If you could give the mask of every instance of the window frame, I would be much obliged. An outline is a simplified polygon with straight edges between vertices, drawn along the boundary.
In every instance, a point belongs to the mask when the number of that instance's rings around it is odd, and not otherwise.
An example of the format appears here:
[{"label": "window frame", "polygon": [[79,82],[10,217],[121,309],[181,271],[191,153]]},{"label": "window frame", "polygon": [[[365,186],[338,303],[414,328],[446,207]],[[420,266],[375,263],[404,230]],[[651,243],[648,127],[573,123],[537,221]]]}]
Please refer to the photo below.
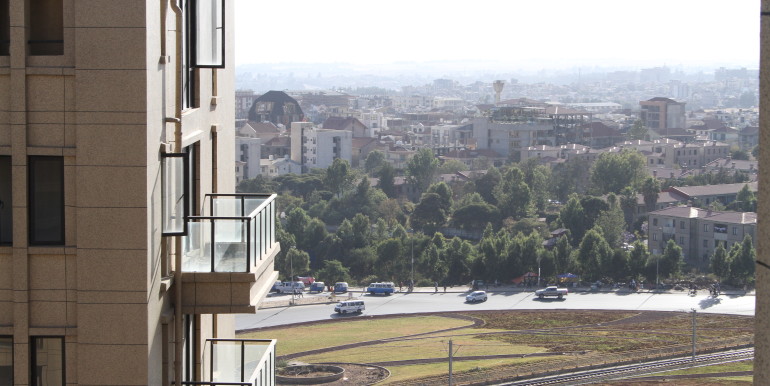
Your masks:
[{"label": "window frame", "polygon": [[66,348],[64,336],[45,335],[41,335],[37,336],[30,336],[29,345],[30,343],[30,385],[35,381],[36,370],[37,368],[36,364],[38,352],[38,339],[57,339],[60,343],[61,371],[62,377],[60,385],[66,385]]},{"label": "window frame", "polygon": [[[38,245],[42,246],[53,245],[65,245],[65,189],[64,158],[61,156],[28,156],[28,189],[27,194],[28,216],[28,237],[29,245]],[[37,161],[43,159],[58,159],[60,163],[59,168],[61,178],[60,193],[61,202],[60,213],[60,219],[58,239],[54,240],[40,241],[36,239],[35,225],[36,207],[35,202],[36,194],[35,181],[36,174],[34,165]]]},{"label": "window frame", "polygon": [[[12,175],[12,167],[11,156],[0,155],[0,168],[7,162],[7,180],[1,177],[4,175],[1,169],[0,170],[0,189],[6,189],[7,197],[0,192],[0,245],[11,246],[13,243],[13,230],[12,209],[13,205],[12,196],[12,184],[13,180]],[[3,229],[5,229],[3,222],[3,218],[6,218],[9,226],[6,230],[7,233],[10,228],[10,234],[8,239],[3,239]],[[7,217],[3,216],[7,212]]]},{"label": "window frame", "polygon": [[[190,20],[190,42],[189,46],[191,53],[190,60],[190,64],[192,68],[225,68],[226,20],[225,15],[226,5],[225,0],[190,0],[191,7]],[[199,29],[200,25],[203,24],[201,8],[207,1],[212,5],[211,9],[219,11],[219,20],[221,27],[212,24],[213,30],[221,29],[221,32],[213,32],[214,37],[211,41],[219,44],[219,57],[207,63],[199,63],[200,59],[199,51],[203,35]],[[213,50],[218,49],[212,45]]]},{"label": "window frame", "polygon": [[[186,236],[188,231],[187,219],[190,215],[190,170],[189,153],[186,152],[182,153],[161,153],[161,219],[162,217],[161,232],[162,236]],[[170,195],[166,190],[167,172],[165,158],[181,158],[182,160],[182,207],[182,225],[181,230],[177,230],[167,231],[169,220],[166,216]]]},{"label": "window frame", "polygon": [[[14,383],[14,374],[13,370],[14,366],[14,344],[13,335],[0,335],[0,340],[7,339],[9,340],[10,344],[10,368],[11,368],[9,384],[13,385]],[[5,381],[2,379],[0,379],[0,384],[1,384]]]}]

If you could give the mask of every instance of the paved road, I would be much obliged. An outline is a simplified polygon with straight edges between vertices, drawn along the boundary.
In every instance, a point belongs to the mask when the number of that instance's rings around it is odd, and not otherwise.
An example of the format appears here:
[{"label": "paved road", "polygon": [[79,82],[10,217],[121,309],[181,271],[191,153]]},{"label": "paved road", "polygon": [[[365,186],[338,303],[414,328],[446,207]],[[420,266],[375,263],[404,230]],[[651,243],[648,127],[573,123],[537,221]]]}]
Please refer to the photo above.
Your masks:
[{"label": "paved road", "polygon": [[[732,294],[724,294],[716,298],[709,297],[706,291],[700,291],[697,296],[690,296],[683,292],[661,293],[647,293],[611,292],[607,293],[571,292],[564,300],[552,299],[539,300],[530,292],[490,292],[488,302],[473,304],[464,303],[466,292],[433,293],[427,292],[406,294],[400,293],[389,296],[374,296],[357,293],[352,296],[357,299],[364,299],[366,303],[366,310],[361,316],[338,316],[333,310],[333,304],[323,304],[259,309],[255,314],[242,314],[236,316],[236,329],[240,330],[335,318],[357,318],[378,315],[427,312],[508,309],[512,310],[535,309],[590,309],[680,311],[688,312],[693,308],[700,312],[748,315],[754,315],[755,299],[754,295]],[[288,299],[288,294],[266,299],[267,303]],[[312,295],[305,295],[306,300]]]}]

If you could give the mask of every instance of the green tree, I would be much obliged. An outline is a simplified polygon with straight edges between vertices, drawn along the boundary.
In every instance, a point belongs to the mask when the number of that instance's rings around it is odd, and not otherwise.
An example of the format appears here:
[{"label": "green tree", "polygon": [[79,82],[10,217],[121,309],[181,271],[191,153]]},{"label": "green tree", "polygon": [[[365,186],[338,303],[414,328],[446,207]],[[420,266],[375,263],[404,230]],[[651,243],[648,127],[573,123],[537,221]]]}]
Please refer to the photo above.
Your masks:
[{"label": "green tree", "polygon": [[626,227],[626,224],[623,213],[618,206],[617,206],[601,212],[595,223],[595,225],[601,228],[605,239],[612,249],[619,248],[623,241],[623,233]]},{"label": "green tree", "polygon": [[395,278],[400,272],[404,271],[404,267],[399,265],[403,264],[404,257],[403,259],[402,243],[400,239],[392,238],[384,241],[377,246],[377,261],[375,273],[382,278]]},{"label": "green tree", "polygon": [[650,255],[646,245],[642,240],[637,240],[632,244],[633,248],[630,253],[628,262],[629,268],[629,274],[634,278],[640,278],[644,273],[647,263],[650,259]]},{"label": "green tree", "polygon": [[748,212],[756,212],[757,208],[757,200],[754,193],[751,190],[747,183],[738,193],[736,197],[735,205],[730,205],[739,211]]},{"label": "green tree", "polygon": [[276,191],[276,184],[267,177],[258,174],[255,178],[251,179],[244,179],[238,184],[236,188],[236,192],[241,193],[270,193]]},{"label": "green tree", "polygon": [[471,203],[455,210],[452,216],[452,222],[453,226],[463,229],[470,230],[479,229],[490,223],[496,224],[499,223],[499,211],[496,207],[485,202],[479,203]]},{"label": "green tree", "polygon": [[626,229],[632,230],[637,209],[637,195],[633,188],[629,187],[625,187],[621,192],[619,199],[619,203],[620,207],[623,212],[626,223]]},{"label": "green tree", "polygon": [[441,207],[448,216],[451,212],[451,210],[453,203],[453,192],[451,188],[444,182],[440,182],[431,185],[428,189],[426,193],[435,193],[440,196],[441,202]]},{"label": "green tree", "polygon": [[396,196],[395,179],[396,175],[396,171],[389,163],[385,163],[379,170],[377,174],[379,181],[377,186],[390,198],[394,198]]},{"label": "green tree", "polygon": [[659,181],[654,177],[647,177],[643,182],[641,186],[641,192],[644,199],[645,205],[647,212],[654,211],[656,206],[659,195],[661,189]]},{"label": "green tree", "polygon": [[732,278],[743,284],[750,284],[754,282],[755,267],[756,261],[756,253],[751,236],[746,235],[741,243],[734,244],[730,251],[730,270]]},{"label": "green tree", "polygon": [[381,151],[375,150],[368,153],[364,164],[365,172],[370,175],[376,175],[380,169],[387,163],[385,154]]},{"label": "green tree", "polygon": [[716,248],[711,258],[710,265],[711,272],[721,281],[729,277],[730,275],[730,262],[728,259],[727,252],[724,247],[722,243],[719,243]]},{"label": "green tree", "polygon": [[459,284],[469,282],[470,280],[470,270],[471,264],[475,259],[474,249],[469,242],[456,237],[447,243],[445,250],[447,265],[448,263],[447,283]]},{"label": "green tree", "polygon": [[430,233],[434,231],[439,227],[443,226],[447,219],[447,215],[444,209],[444,203],[439,195],[435,193],[426,193],[422,195],[420,202],[415,207],[414,211],[410,217],[410,223],[414,229],[421,230],[426,233]]},{"label": "green tree", "polygon": [[659,262],[659,274],[663,277],[675,277],[679,275],[684,264],[683,259],[683,254],[682,249],[673,239],[669,239],[664,250]]},{"label": "green tree", "polygon": [[502,179],[502,175],[497,168],[492,167],[483,175],[475,180],[476,190],[486,202],[493,205],[498,204],[493,193],[495,188],[500,182]]},{"label": "green tree", "polygon": [[468,166],[462,162],[454,159],[445,160],[441,165],[440,164],[437,170],[438,174],[453,174],[459,171],[463,171],[468,170]]},{"label": "green tree", "polygon": [[338,282],[346,282],[351,281],[349,269],[344,266],[340,261],[336,260],[328,260],[324,262],[324,267],[317,272],[316,276],[321,279],[326,283],[332,284]]},{"label": "green tree", "polygon": [[617,153],[609,152],[603,153],[597,158],[591,170],[591,180],[594,191],[598,194],[605,194],[610,192],[619,193],[627,186],[639,187],[641,183],[647,174],[646,167],[646,158],[639,152],[635,150],[627,149]]},{"label": "green tree", "polygon": [[310,221],[310,218],[302,208],[296,207],[289,212],[286,218],[286,231],[293,235],[295,239],[295,241],[299,243],[299,239],[301,239],[303,235],[305,228]]},{"label": "green tree", "polygon": [[734,160],[749,160],[750,156],[748,151],[737,148],[733,149],[731,149],[730,154],[731,158]]},{"label": "green tree", "polygon": [[287,253],[285,258],[279,267],[279,274],[288,280],[294,280],[290,275],[298,276],[307,275],[310,271],[310,259],[308,253],[304,251],[295,248],[291,248]]},{"label": "green tree", "polygon": [[531,192],[524,180],[524,173],[517,167],[512,165],[504,174],[503,178],[498,185],[494,188],[493,193],[502,217],[512,217],[516,220],[527,216],[531,203]]},{"label": "green tree", "polygon": [[341,197],[343,192],[351,186],[355,177],[351,172],[350,165],[347,160],[338,158],[333,161],[332,165],[326,169],[324,181],[325,185],[334,193],[339,197]]},{"label": "green tree", "polygon": [[413,155],[408,161],[406,170],[408,181],[415,186],[418,192],[421,193],[425,191],[432,183],[438,168],[438,160],[431,149],[423,148]]},{"label": "green tree", "polygon": [[569,242],[569,236],[563,236],[558,239],[553,251],[555,269],[557,274],[565,273],[568,271],[570,256],[572,252],[572,247]]},{"label": "green tree", "polygon": [[603,272],[604,272],[603,265],[609,261],[612,250],[605,240],[599,228],[594,228],[586,232],[578,248],[577,261],[580,267],[582,277],[590,281],[600,279]]},{"label": "green tree", "polygon": [[751,153],[752,155],[755,159],[759,159],[759,149],[760,149],[759,145],[757,145],[752,149]]},{"label": "green tree", "polygon": [[577,195],[573,193],[570,197],[568,201],[561,210],[559,216],[559,220],[564,227],[569,230],[573,238],[573,243],[579,243],[582,239],[586,231],[585,213],[583,208]]}]

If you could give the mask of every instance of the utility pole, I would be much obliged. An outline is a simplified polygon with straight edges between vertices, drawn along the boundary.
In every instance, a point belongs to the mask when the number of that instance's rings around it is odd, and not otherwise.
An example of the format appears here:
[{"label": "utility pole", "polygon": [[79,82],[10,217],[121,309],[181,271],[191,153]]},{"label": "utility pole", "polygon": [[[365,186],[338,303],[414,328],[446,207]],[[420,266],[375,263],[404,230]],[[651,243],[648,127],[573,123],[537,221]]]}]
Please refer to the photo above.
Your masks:
[{"label": "utility pole", "polygon": [[410,288],[410,292],[413,291],[414,287],[414,262],[413,245],[414,241],[412,236],[410,236],[411,244],[411,271]]},{"label": "utility pole", "polygon": [[449,386],[453,385],[452,364],[453,366],[453,343],[451,339],[449,341]]},{"label": "utility pole", "polygon": [[289,283],[290,283],[291,293],[292,295],[290,304],[294,306],[295,300],[295,292],[293,274],[293,258],[294,257],[290,258],[290,275],[291,275]]},{"label": "utility pole", "polygon": [[697,340],[696,333],[696,309],[692,308],[692,357],[692,361],[695,362],[696,358],[696,338]]}]

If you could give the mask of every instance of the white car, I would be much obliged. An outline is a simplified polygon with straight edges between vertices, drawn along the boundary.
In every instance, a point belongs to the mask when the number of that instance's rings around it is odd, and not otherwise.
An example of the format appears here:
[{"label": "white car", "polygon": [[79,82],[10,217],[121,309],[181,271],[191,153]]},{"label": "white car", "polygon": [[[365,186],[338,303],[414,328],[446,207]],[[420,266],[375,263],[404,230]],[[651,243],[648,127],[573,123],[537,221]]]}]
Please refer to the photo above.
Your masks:
[{"label": "white car", "polygon": [[467,295],[466,298],[466,302],[472,303],[479,302],[483,302],[487,300],[487,295],[485,291],[474,291]]}]

